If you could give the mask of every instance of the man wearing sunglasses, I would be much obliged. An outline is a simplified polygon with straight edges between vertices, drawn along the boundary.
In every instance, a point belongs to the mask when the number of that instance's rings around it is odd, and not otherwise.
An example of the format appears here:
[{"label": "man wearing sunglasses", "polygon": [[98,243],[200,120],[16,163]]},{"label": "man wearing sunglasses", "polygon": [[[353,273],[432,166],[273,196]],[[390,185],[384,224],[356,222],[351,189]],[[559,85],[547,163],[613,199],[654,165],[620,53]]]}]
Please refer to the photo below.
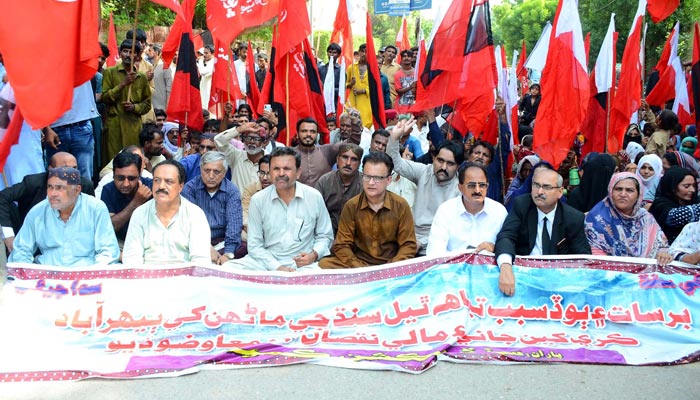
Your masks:
[{"label": "man wearing sunglasses", "polygon": [[135,209],[149,200],[152,196],[152,179],[141,177],[142,157],[125,148],[114,159],[113,164],[114,168],[113,181],[104,186],[101,193],[101,199],[105,204],[109,212],[111,221],[121,248],[125,239],[131,217]]},{"label": "man wearing sunglasses", "polygon": [[487,197],[487,193],[489,185],[486,167],[480,163],[472,162],[467,162],[458,169],[458,186],[461,196],[450,199],[440,205],[437,210],[431,227],[426,254],[430,256],[441,255],[450,251],[473,249],[476,253],[485,250],[493,253],[496,238],[507,215],[507,211],[503,205]]}]

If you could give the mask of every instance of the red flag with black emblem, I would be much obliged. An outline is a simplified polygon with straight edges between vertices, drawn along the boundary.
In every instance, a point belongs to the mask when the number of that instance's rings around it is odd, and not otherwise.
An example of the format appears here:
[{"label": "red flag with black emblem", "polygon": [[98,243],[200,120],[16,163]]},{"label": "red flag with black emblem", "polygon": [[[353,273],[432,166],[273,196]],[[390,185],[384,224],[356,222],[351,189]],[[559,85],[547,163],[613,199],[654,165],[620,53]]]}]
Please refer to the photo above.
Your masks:
[{"label": "red flag with black emblem", "polygon": [[386,119],[382,86],[380,78],[380,69],[376,57],[376,53],[373,40],[372,23],[368,12],[366,15],[366,56],[368,67],[368,78],[369,94],[374,124],[375,129],[382,129],[386,127]]},{"label": "red flag with black emblem", "polygon": [[166,111],[169,120],[175,121],[197,130],[201,131],[204,124],[202,110],[201,96],[199,87],[200,81],[196,63],[194,46],[190,36],[191,32],[184,32],[181,36],[176,70],[173,80],[170,98]]}]

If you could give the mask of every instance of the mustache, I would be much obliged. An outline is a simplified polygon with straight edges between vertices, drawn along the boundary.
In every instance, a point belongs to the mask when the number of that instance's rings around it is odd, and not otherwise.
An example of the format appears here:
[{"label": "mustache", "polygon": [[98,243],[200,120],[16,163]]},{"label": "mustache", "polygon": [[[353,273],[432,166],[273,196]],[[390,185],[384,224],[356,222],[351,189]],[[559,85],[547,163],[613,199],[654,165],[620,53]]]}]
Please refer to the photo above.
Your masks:
[{"label": "mustache", "polygon": [[438,170],[437,173],[441,173],[448,174],[448,172],[446,170],[442,169],[440,170]]},{"label": "mustache", "polygon": [[160,189],[156,190],[157,195],[159,193],[167,194],[166,195],[170,193],[165,189]]},{"label": "mustache", "polygon": [[546,200],[546,196],[539,194],[535,196],[535,200],[536,199]]},{"label": "mustache", "polygon": [[285,176],[280,176],[275,179],[275,181],[281,181],[288,182],[289,180],[289,178]]}]

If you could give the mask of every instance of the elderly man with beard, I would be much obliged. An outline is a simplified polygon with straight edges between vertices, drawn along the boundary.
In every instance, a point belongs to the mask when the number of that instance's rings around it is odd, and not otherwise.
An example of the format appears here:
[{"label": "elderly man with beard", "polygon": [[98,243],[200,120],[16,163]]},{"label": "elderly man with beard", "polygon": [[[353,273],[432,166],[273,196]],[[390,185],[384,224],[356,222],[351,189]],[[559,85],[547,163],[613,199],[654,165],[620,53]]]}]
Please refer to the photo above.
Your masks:
[{"label": "elderly man with beard", "polygon": [[103,92],[100,100],[106,105],[106,154],[104,159],[112,159],[123,147],[139,143],[139,134],[142,128],[141,116],[151,111],[151,91],[148,78],[144,73],[136,71],[135,65],[141,61],[141,54],[144,48],[137,42],[135,46],[135,54],[131,53],[132,40],[124,40],[121,44],[119,49],[121,58],[121,63],[113,67],[107,68],[103,74]]},{"label": "elderly man with beard", "polygon": [[273,270],[291,272],[302,269],[318,269],[318,259],[328,254],[333,237],[331,222],[322,197],[318,191],[297,181],[301,173],[301,157],[294,149],[284,147],[275,149],[270,158],[270,166],[272,185],[252,196],[249,213],[248,240],[248,256],[225,263],[231,267],[254,270]]},{"label": "elderly man with beard", "polygon": [[402,136],[411,130],[415,119],[411,119],[399,121],[392,131],[387,148],[387,152],[391,157],[394,163],[396,171],[401,175],[402,179],[407,179],[416,184],[417,188],[415,200],[412,208],[415,221],[415,229],[419,247],[419,255],[425,255],[431,225],[438,207],[444,202],[459,195],[458,182],[456,175],[457,170],[464,160],[463,145],[448,140],[438,146],[432,165],[423,164],[404,159],[399,152],[399,141]]},{"label": "elderly man with beard", "polygon": [[465,162],[458,171],[459,189],[461,195],[445,202],[437,209],[431,228],[426,255],[431,256],[441,255],[451,251],[473,249],[476,253],[485,250],[493,253],[497,235],[507,215],[507,211],[504,206],[486,196],[489,184],[486,169],[483,165],[471,162]]},{"label": "elderly man with beard", "polygon": [[[232,172],[231,181],[239,188],[244,188],[257,180],[258,162],[264,155],[265,146],[267,139],[267,130],[262,127],[257,122],[248,122],[239,126],[227,130],[215,136],[214,140],[219,149],[226,157]],[[231,140],[238,138],[245,144],[245,150],[240,150],[231,144]]]},{"label": "elderly man with beard", "polygon": [[142,158],[137,154],[125,149],[116,156],[113,163],[114,167],[113,181],[105,185],[101,193],[101,199],[107,207],[117,238],[120,242],[121,248],[126,235],[130,220],[134,211],[151,198],[152,179],[141,177]]},{"label": "elderly man with beard", "polygon": [[320,178],[315,187],[322,195],[331,218],[334,235],[337,231],[339,218],[345,204],[348,200],[362,192],[362,182],[361,175],[359,171],[360,161],[362,159],[363,151],[359,146],[351,143],[345,143],[340,146],[337,158],[337,170],[328,172]]},{"label": "elderly man with beard", "polygon": [[115,263],[119,256],[119,249],[106,206],[96,198],[81,193],[81,175],[77,169],[69,167],[59,167],[48,170],[47,191],[47,198],[32,208],[29,212],[14,242],[14,248],[8,260],[10,262],[33,263],[66,267],[79,266],[103,265]]},{"label": "elderly man with beard", "polygon": [[241,245],[242,215],[240,191],[235,185],[225,178],[225,173],[228,167],[225,157],[220,151],[210,151],[203,154],[201,158],[201,175],[195,179],[187,182],[182,193],[183,197],[201,208],[205,213],[211,232],[211,258],[212,262],[220,265],[234,258]]},{"label": "elderly man with beard", "polygon": [[184,185],[185,173],[184,168],[175,160],[166,160],[155,167],[153,173],[153,198],[135,210],[132,216],[127,233],[122,257],[124,264],[141,265],[157,264],[162,265],[188,263],[198,265],[210,265],[210,230],[205,214],[200,208],[181,196]]}]

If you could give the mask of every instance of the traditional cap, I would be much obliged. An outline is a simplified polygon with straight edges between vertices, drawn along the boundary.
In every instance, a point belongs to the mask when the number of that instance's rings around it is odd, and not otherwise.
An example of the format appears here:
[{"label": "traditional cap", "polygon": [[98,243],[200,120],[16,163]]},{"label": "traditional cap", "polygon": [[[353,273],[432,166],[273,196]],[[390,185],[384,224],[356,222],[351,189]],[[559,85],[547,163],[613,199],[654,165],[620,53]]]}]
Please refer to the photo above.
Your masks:
[{"label": "traditional cap", "polygon": [[71,167],[58,167],[56,168],[52,168],[48,170],[48,178],[55,177],[65,181],[71,185],[81,185],[81,176],[80,172],[76,169]]}]

